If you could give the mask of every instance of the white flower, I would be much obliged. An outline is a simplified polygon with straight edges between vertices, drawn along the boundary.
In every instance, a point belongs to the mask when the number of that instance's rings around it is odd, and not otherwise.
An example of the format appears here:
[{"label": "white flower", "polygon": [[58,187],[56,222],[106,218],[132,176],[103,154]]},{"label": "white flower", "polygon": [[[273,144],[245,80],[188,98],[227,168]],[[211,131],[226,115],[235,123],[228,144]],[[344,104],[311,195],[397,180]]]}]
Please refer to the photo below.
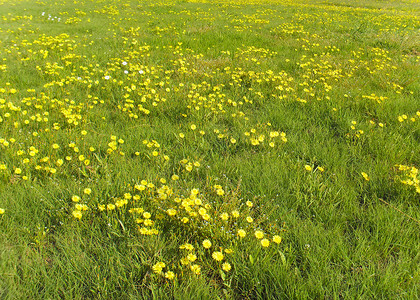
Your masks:
[{"label": "white flower", "polygon": [[123,60],[122,65],[126,66],[124,65],[127,65],[127,63],[128,62],[124,61]]},{"label": "white flower", "polygon": [[110,78],[110,76],[106,75],[104,78],[105,80],[109,80]]},{"label": "white flower", "polygon": [[124,70],[124,73],[127,74],[129,73],[128,70]]},{"label": "white flower", "polygon": [[139,74],[144,74],[144,72],[145,71],[141,70],[140,69]]}]

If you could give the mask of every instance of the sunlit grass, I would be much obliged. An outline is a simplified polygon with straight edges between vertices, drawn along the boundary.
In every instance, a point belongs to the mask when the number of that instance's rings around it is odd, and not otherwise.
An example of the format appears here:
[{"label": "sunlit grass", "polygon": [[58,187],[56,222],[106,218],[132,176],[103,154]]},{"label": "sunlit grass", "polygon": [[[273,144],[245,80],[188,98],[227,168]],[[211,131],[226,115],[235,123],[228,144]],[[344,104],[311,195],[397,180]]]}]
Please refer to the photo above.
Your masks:
[{"label": "sunlit grass", "polygon": [[300,299],[309,298],[418,298],[420,282],[419,256],[420,77],[420,11],[416,1],[116,1],[21,1],[0,1],[0,295],[8,300],[33,296],[37,298],[180,298]]}]

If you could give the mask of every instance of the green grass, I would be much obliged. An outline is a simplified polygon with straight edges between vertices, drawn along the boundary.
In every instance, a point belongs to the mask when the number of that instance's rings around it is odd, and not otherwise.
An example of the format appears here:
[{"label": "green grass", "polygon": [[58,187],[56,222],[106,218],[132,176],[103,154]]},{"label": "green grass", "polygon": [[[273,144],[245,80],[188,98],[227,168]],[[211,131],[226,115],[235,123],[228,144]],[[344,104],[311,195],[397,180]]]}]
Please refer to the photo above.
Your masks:
[{"label": "green grass", "polygon": [[[420,9],[418,1],[274,1],[35,1],[0,0],[0,241],[0,298],[132,299],[417,299],[420,295],[419,181],[420,153]],[[253,234],[260,229],[271,243],[265,248]],[[220,250],[224,257],[219,263],[211,255]],[[151,213],[151,224],[147,224],[141,210]],[[194,251],[179,248],[187,242],[194,246]],[[206,238],[213,244],[209,250],[201,244]],[[159,234],[145,234],[145,228],[154,228]],[[238,229],[246,229],[247,237],[239,238]],[[208,213],[208,222],[201,216],[200,207]],[[283,239],[278,245],[272,239],[277,235]],[[161,273],[158,262],[166,264]]]}]

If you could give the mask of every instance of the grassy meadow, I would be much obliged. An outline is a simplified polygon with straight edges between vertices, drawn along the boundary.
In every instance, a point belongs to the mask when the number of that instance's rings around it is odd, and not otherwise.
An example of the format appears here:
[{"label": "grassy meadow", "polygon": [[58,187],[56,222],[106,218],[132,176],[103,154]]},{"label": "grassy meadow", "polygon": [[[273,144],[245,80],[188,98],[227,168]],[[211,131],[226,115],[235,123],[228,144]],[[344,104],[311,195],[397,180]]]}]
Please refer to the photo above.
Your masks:
[{"label": "grassy meadow", "polygon": [[224,0],[216,1],[138,0],[42,0],[0,0],[0,299],[418,299],[420,295],[420,3],[416,0],[293,0]]}]

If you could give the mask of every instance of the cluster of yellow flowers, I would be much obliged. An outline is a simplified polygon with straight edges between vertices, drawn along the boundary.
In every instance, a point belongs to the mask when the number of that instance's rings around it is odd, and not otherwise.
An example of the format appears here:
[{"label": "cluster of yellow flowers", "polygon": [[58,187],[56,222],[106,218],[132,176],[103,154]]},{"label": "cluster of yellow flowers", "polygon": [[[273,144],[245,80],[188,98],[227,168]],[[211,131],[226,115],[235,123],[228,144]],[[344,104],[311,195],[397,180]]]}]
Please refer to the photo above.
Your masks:
[{"label": "cluster of yellow flowers", "polygon": [[402,172],[403,176],[398,176],[397,179],[402,183],[406,185],[411,186],[415,189],[416,193],[420,193],[420,175],[419,171],[416,167],[412,166],[400,165],[395,165],[398,171]]},{"label": "cluster of yellow flowers", "polygon": [[[294,132],[283,132],[283,124],[263,122],[259,109],[268,104],[290,104],[307,107],[314,103],[329,105],[331,101],[356,102],[381,108],[391,102],[392,96],[380,96],[366,91],[356,95],[348,89],[358,75],[379,81],[397,98],[402,93],[413,94],[393,75],[399,64],[387,50],[373,46],[350,50],[346,59],[336,55],[347,50],[327,44],[321,35],[310,32],[313,24],[344,28],[354,14],[367,11],[366,9],[306,3],[302,0],[250,0],[186,1],[222,3],[224,8],[253,3],[283,3],[316,11],[321,8],[329,13],[295,13],[293,20],[287,20],[265,5],[253,12],[234,14],[214,10],[166,9],[180,2],[158,0],[141,3],[117,1],[104,5],[102,1],[91,1],[92,11],[82,11],[86,2],[73,2],[74,9],[54,16],[9,15],[1,16],[4,22],[12,21],[19,25],[10,29],[0,28],[0,33],[7,32],[10,40],[0,43],[3,58],[0,67],[1,78],[13,78],[10,70],[19,69],[23,73],[36,74],[33,84],[26,89],[8,79],[0,82],[0,184],[33,184],[78,179],[80,189],[69,192],[66,210],[71,224],[106,224],[132,230],[138,239],[156,239],[160,236],[174,233],[177,244],[172,253],[155,258],[150,267],[154,274],[170,281],[185,273],[199,275],[210,269],[227,272],[235,268],[234,257],[244,243],[268,251],[282,242],[281,229],[266,221],[253,202],[241,199],[207,170],[212,168],[207,151],[217,147],[230,154],[239,149],[274,153]],[[165,13],[185,21],[184,17],[225,24],[227,30],[260,34],[262,28],[275,39],[281,39],[297,53],[284,58],[267,46],[244,45],[231,49],[210,49],[204,54],[180,41],[179,36],[191,36],[213,30],[213,25],[191,28],[178,24],[156,24],[155,7],[165,8]],[[105,18],[103,35],[98,38],[92,35],[42,33],[37,22],[62,22],[63,28],[81,30],[92,16]],[[419,18],[409,13],[403,15],[383,13],[365,22],[382,24],[379,34],[386,34],[409,24],[414,32],[420,26]],[[352,120],[346,137],[358,144],[377,125],[384,131],[393,125],[374,119],[369,127]],[[418,169],[413,166],[397,165],[399,181],[420,193]],[[394,116],[401,124],[418,124],[420,111]],[[298,167],[309,177],[324,171],[324,167],[305,162]],[[122,188],[113,186],[112,176],[119,176],[115,169],[133,181]],[[141,11],[145,19],[144,26],[132,27],[134,11]],[[111,46],[108,52],[99,50],[104,43],[117,43],[118,55]],[[148,174],[130,173],[139,164],[147,170]],[[420,59],[404,55],[400,61],[418,63]],[[100,184],[105,182],[112,187],[105,195]],[[172,145],[159,143],[168,137],[174,141]],[[370,181],[369,174],[361,172],[363,180]],[[169,118],[168,128],[158,128]],[[59,1],[53,5],[60,6],[71,2]],[[7,210],[0,207],[0,216]]]},{"label": "cluster of yellow flowers", "polygon": [[401,123],[406,122],[404,121],[409,120],[414,123],[415,121],[416,123],[416,120],[420,118],[420,111],[417,111],[414,115],[410,117],[405,114],[398,116],[398,121]]},{"label": "cluster of yellow flowers", "polygon": [[[249,235],[253,234],[257,242],[264,248],[270,247],[271,243],[280,244],[283,238],[278,234],[271,235],[261,228],[262,219],[252,211],[256,208],[253,202],[247,201],[236,208],[229,204],[232,194],[225,191],[221,185],[215,185],[207,192],[201,193],[198,188],[191,189],[188,196],[183,196],[184,189],[175,188],[179,176],[173,174],[171,187],[164,178],[160,178],[159,185],[143,180],[133,186],[128,186],[129,190],[120,197],[114,197],[106,204],[95,204],[99,200],[91,188],[83,188],[83,196],[75,195],[70,196],[73,207],[72,216],[81,222],[86,217],[91,223],[103,216],[94,212],[101,212],[111,222],[119,223],[124,227],[132,225],[137,227],[138,233],[143,236],[154,236],[167,233],[160,229],[171,227],[170,232],[180,232],[178,238],[185,238],[189,241],[179,246],[180,254],[175,250],[172,257],[162,257],[162,260],[151,266],[153,272],[169,280],[184,273],[185,268],[197,275],[201,275],[203,267],[207,268],[209,264],[226,272],[230,271],[233,266],[228,257],[240,248],[240,242],[244,239],[253,239]],[[211,204],[207,201],[213,197],[222,197],[222,202],[218,201]],[[170,271],[167,266],[168,262],[172,266]],[[177,263],[177,255],[182,256]],[[225,203],[221,205],[217,203]]]}]

